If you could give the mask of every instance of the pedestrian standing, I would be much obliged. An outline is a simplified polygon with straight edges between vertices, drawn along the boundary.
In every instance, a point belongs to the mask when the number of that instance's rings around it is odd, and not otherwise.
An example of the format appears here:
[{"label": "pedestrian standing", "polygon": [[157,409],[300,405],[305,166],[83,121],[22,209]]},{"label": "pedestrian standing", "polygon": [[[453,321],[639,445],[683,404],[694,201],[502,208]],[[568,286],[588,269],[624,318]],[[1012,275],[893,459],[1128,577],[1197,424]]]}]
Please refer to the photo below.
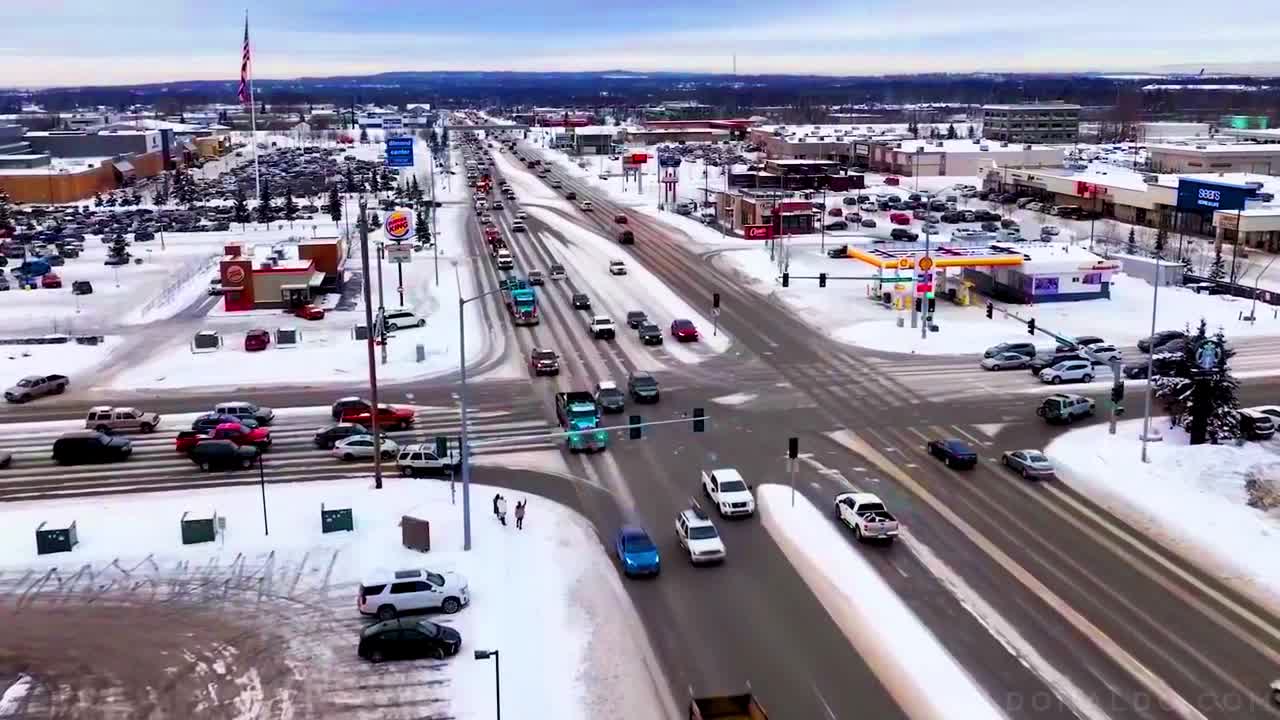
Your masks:
[{"label": "pedestrian standing", "polygon": [[527,499],[518,502],[515,509],[516,528],[522,530],[524,517],[525,517],[525,510]]},{"label": "pedestrian standing", "polygon": [[497,512],[498,518],[502,525],[506,526],[507,500],[499,494],[497,501]]},{"label": "pedestrian standing", "polygon": [[492,502],[493,506],[493,513],[496,518],[499,514],[499,502],[501,498],[500,494],[496,493],[494,497]]}]

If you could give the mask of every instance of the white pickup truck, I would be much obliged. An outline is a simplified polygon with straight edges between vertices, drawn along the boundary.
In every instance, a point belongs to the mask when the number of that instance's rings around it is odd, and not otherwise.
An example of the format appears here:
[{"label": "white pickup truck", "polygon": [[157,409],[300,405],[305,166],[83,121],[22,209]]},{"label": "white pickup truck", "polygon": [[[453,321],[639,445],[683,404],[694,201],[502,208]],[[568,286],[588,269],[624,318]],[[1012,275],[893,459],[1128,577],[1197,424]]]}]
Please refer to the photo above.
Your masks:
[{"label": "white pickup truck", "polygon": [[597,315],[590,318],[588,322],[588,327],[593,339],[613,339],[616,334],[616,327],[612,319],[606,316]]},{"label": "white pickup truck", "polygon": [[859,541],[884,540],[891,543],[899,534],[900,526],[896,518],[888,512],[880,498],[874,494],[853,492],[840,494],[835,497],[836,516],[841,522],[852,530]]},{"label": "white pickup truck", "polygon": [[714,504],[722,517],[737,516],[749,516],[755,513],[756,504],[750,487],[735,468],[723,468],[701,472],[702,493]]}]

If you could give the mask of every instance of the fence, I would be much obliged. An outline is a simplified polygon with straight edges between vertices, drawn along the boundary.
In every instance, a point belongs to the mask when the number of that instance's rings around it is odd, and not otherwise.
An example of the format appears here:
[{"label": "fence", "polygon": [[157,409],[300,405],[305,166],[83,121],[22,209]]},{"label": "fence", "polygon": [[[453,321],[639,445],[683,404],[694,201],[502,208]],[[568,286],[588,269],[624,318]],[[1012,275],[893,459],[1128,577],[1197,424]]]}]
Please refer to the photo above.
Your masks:
[{"label": "fence", "polygon": [[151,310],[169,303],[186,285],[194,276],[210,271],[217,262],[218,256],[209,256],[188,264],[167,288],[141,306],[133,315],[144,318]]},{"label": "fence", "polygon": [[1187,273],[1183,275],[1184,285],[1199,285],[1198,291],[1202,288],[1207,289],[1210,294],[1225,294],[1245,299],[1254,299],[1256,294],[1256,299],[1264,303],[1272,305],[1280,305],[1280,293],[1264,288],[1256,288],[1228,282],[1223,280],[1215,280],[1208,277]]}]

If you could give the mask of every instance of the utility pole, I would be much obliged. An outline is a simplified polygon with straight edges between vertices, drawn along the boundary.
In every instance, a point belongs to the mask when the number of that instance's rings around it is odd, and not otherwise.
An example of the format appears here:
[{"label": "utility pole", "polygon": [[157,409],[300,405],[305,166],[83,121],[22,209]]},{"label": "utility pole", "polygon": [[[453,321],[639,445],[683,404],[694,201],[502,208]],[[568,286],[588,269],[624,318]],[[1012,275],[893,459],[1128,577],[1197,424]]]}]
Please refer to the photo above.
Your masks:
[{"label": "utility pole", "polygon": [[827,188],[825,184],[823,188],[822,213],[820,218],[821,230],[820,246],[821,250],[825,255],[825,231],[827,212],[826,199],[827,201]]},{"label": "utility pole", "polygon": [[434,272],[436,285],[439,286],[438,237],[436,227],[436,189],[434,181],[434,167],[437,159],[433,156],[429,165],[429,173],[431,190],[430,195],[430,207],[431,237],[433,249]]},{"label": "utility pole", "polygon": [[1115,435],[1117,431],[1117,426],[1118,406],[1123,389],[1123,382],[1121,379],[1121,364],[1119,358],[1113,357],[1108,361],[1113,374],[1113,383],[1110,407],[1110,413],[1109,434]]},{"label": "utility pole", "polygon": [[[931,321],[931,316],[925,314],[925,310],[922,310],[921,336],[922,340],[927,339],[928,327]],[[929,258],[930,243],[931,235],[926,232],[925,235],[926,240],[924,257]],[[923,303],[925,300],[923,293],[920,298]],[[932,272],[932,266],[930,262],[930,268],[927,272]],[[919,281],[919,274],[917,273],[916,281]],[[930,286],[933,284],[930,279]]]},{"label": "utility pole", "polygon": [[366,336],[371,405],[371,424],[374,440],[374,467],[375,489],[382,489],[381,444],[381,435],[377,420],[378,396],[375,354],[374,349],[374,331],[370,282],[367,221],[366,220],[366,204],[362,201],[359,207],[358,229],[360,233],[361,245],[361,257],[364,281],[363,286],[366,325],[367,331]]},{"label": "utility pole", "polygon": [[[1147,449],[1147,444],[1151,438],[1150,433],[1151,409],[1153,395],[1152,378],[1155,348],[1151,347],[1149,352],[1147,372],[1147,385],[1145,389],[1145,406],[1143,430],[1141,436],[1141,460],[1145,463],[1150,462]],[[1158,292],[1161,281],[1162,259],[1157,255],[1155,270],[1155,281],[1153,293],[1153,304],[1151,328],[1151,336],[1155,335],[1156,331]]]},{"label": "utility pole", "polygon": [[379,334],[381,342],[381,364],[386,364],[388,360],[387,341],[387,331],[384,302],[383,261],[385,251],[384,246],[381,242],[377,249],[378,267],[377,265],[378,287],[378,297],[379,303],[378,307],[379,323]]}]

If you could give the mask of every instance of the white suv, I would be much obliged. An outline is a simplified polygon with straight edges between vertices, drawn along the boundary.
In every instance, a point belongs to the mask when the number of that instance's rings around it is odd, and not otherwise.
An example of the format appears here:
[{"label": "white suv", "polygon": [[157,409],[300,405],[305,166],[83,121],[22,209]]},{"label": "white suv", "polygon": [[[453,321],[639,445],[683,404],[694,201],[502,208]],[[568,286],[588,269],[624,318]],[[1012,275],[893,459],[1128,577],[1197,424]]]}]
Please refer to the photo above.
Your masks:
[{"label": "white suv", "polygon": [[407,611],[437,609],[450,614],[457,612],[470,603],[469,590],[465,578],[453,572],[440,573],[419,569],[398,570],[392,573],[380,572],[362,581],[359,589],[358,608],[361,614],[376,616],[381,620],[390,620]]},{"label": "white suv", "polygon": [[681,511],[676,520],[676,532],[679,543],[689,554],[691,563],[695,564],[723,562],[726,554],[725,546],[714,525],[702,510],[697,507]]},{"label": "white suv", "polygon": [[384,320],[387,330],[393,331],[415,327],[421,327],[425,326],[425,319],[420,318],[411,310],[403,308],[389,308],[385,311]]},{"label": "white suv", "polygon": [[1042,382],[1056,384],[1063,382],[1073,382],[1077,381],[1087,383],[1093,380],[1093,367],[1091,362],[1083,360],[1071,360],[1062,362],[1050,368],[1046,368],[1040,372],[1039,377]]}]

